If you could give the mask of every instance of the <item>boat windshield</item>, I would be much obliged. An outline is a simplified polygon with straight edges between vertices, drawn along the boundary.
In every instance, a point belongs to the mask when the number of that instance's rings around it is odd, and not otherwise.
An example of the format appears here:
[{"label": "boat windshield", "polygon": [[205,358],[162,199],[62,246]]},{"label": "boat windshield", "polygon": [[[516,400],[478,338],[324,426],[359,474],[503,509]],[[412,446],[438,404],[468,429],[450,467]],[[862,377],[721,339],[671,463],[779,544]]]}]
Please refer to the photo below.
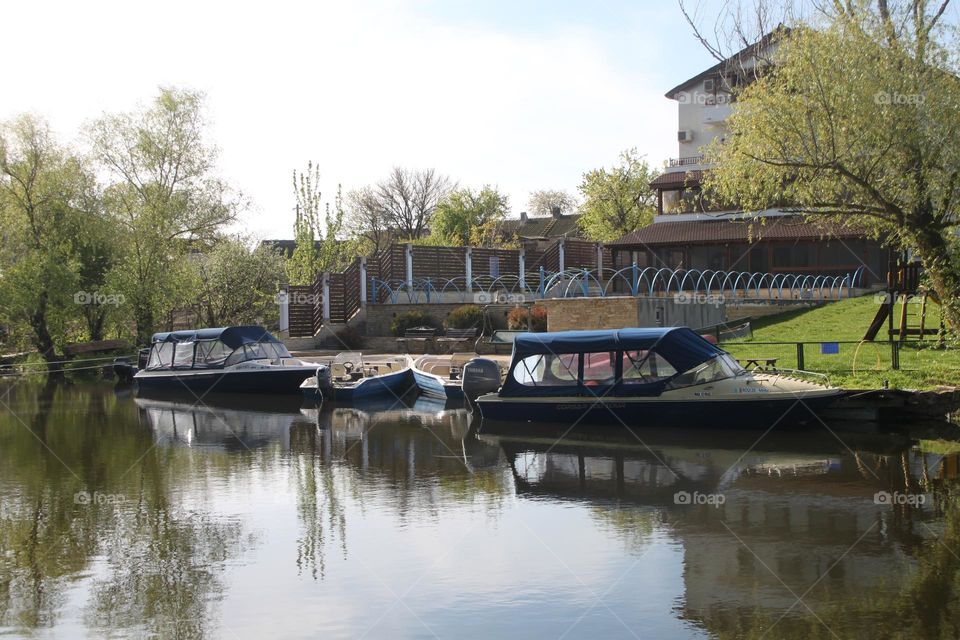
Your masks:
[{"label": "boat windshield", "polygon": [[725,353],[723,353],[701,364],[696,366],[672,379],[667,386],[668,389],[673,389],[690,386],[705,384],[739,376],[745,371],[733,357]]},{"label": "boat windshield", "polygon": [[152,346],[146,370],[171,369],[193,369],[220,368],[251,360],[276,360],[293,357],[282,343],[272,342],[259,342],[245,344],[233,349],[220,340],[198,340],[181,342],[157,342]]}]

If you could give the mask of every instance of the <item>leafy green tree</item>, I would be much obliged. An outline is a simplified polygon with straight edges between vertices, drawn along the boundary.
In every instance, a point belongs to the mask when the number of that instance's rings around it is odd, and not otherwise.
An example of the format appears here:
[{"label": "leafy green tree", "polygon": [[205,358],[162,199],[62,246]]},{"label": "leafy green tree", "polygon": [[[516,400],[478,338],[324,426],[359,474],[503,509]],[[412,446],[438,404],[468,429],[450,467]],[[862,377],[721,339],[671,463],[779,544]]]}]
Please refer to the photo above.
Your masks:
[{"label": "leafy green tree", "polygon": [[322,204],[322,193],[319,187],[319,169],[310,161],[305,172],[294,171],[293,183],[297,204],[297,215],[294,228],[296,248],[285,266],[289,284],[304,285],[313,283],[318,273],[342,269],[353,255],[354,244],[342,238],[345,214],[339,185],[333,207]]},{"label": "leafy green tree", "polygon": [[528,204],[530,214],[534,216],[550,216],[555,208],[560,210],[561,214],[573,212],[577,207],[578,203],[576,197],[568,192],[560,190],[538,190],[530,193]]},{"label": "leafy green tree", "polygon": [[105,116],[90,125],[89,133],[95,156],[103,168],[114,180],[104,191],[105,209],[115,222],[123,251],[111,273],[111,282],[122,291],[135,323],[138,343],[146,344],[160,319],[172,317],[172,310],[187,303],[191,298],[186,260],[196,242],[213,238],[223,226],[235,220],[240,203],[225,183],[215,176],[217,150],[205,140],[206,124],[202,111],[203,95],[199,92],[163,87],[158,96],[146,107],[133,112]]},{"label": "leafy green tree", "polygon": [[509,214],[509,203],[508,196],[499,192],[496,188],[486,185],[478,191],[468,188],[462,188],[455,190],[439,203],[431,221],[431,237],[440,245],[464,246],[474,243],[484,243],[483,232],[491,223],[495,226]]},{"label": "leafy green tree", "polygon": [[284,275],[284,261],[282,256],[274,250],[262,245],[252,246],[249,240],[240,236],[227,236],[217,240],[213,247],[195,260],[198,297],[196,303],[197,316],[205,326],[216,326],[254,324],[270,324],[266,320],[277,314],[276,295]]},{"label": "leafy green tree", "polygon": [[85,188],[91,183],[80,159],[57,144],[45,122],[33,116],[25,115],[0,126],[0,244],[0,299],[4,300],[0,312],[11,325],[27,327],[32,344],[48,362],[59,360],[55,348],[68,331],[70,317],[76,314],[75,296],[78,292],[78,261],[74,249],[72,232],[82,225]]},{"label": "leafy green tree", "polygon": [[648,164],[634,147],[621,152],[620,163],[609,170],[601,167],[585,173],[579,188],[584,200],[580,207],[581,216],[578,223],[587,237],[596,241],[609,242],[652,222],[655,209],[655,194],[648,184],[655,176]]},{"label": "leafy green tree", "polygon": [[78,306],[86,326],[87,337],[91,340],[103,340],[109,323],[119,315],[120,298],[109,291],[109,277],[118,260],[122,248],[117,239],[115,224],[103,214],[101,204],[97,194],[90,192],[85,209],[90,213],[74,219],[75,227],[71,233],[72,250],[78,262],[77,285],[80,291],[89,294],[87,303]]},{"label": "leafy green tree", "polygon": [[709,159],[718,164],[705,183],[724,199],[752,211],[777,206],[812,216],[823,216],[862,227],[897,247],[914,251],[921,258],[930,282],[943,304],[950,326],[960,330],[960,264],[949,255],[950,237],[957,227],[960,198],[960,148],[955,144],[960,128],[960,82],[957,78],[959,48],[955,30],[940,23],[944,8],[921,2],[877,2],[875,8],[865,0],[825,3],[811,23],[780,34],[772,58],[775,65],[739,93],[729,124],[732,135],[709,150]]}]

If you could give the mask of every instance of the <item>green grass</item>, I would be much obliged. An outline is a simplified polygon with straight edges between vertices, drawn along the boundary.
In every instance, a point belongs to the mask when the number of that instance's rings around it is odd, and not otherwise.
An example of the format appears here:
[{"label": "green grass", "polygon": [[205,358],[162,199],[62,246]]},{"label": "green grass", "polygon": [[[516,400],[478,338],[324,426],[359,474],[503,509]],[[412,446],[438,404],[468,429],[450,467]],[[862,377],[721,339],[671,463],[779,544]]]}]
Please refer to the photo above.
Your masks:
[{"label": "green grass", "polygon": [[[832,384],[849,388],[880,388],[886,380],[893,388],[927,389],[943,385],[960,387],[960,348],[954,343],[946,349],[938,349],[936,335],[922,342],[913,339],[900,348],[900,370],[891,370],[891,348],[886,339],[886,325],[880,330],[875,343],[839,344],[839,355],[821,355],[819,342],[861,341],[877,310],[878,304],[872,295],[827,304],[816,308],[790,312],[753,321],[753,339],[725,342],[722,346],[736,357],[777,357],[781,368],[797,368],[797,351],[795,345],[772,345],[754,344],[765,342],[808,342],[804,349],[804,369],[828,374]],[[931,302],[927,307],[926,326],[936,329],[939,325],[940,309]],[[910,304],[909,313],[919,313],[919,305]],[[919,318],[912,317],[910,326],[918,326]],[[899,305],[894,312],[899,314]]]}]

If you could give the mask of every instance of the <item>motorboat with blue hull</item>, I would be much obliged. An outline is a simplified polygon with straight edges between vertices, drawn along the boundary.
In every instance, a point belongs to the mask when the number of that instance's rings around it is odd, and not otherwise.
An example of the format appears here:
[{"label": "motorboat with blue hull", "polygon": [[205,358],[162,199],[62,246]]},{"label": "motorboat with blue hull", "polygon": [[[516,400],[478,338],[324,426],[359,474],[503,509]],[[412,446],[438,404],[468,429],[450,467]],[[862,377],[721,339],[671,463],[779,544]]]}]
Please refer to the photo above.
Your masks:
[{"label": "motorboat with blue hull", "polygon": [[425,355],[415,359],[412,366],[412,372],[420,392],[425,395],[440,399],[455,400],[462,400],[464,396],[462,388],[462,372],[467,363],[477,356],[473,353],[456,353],[448,355]]},{"label": "motorboat with blue hull", "polygon": [[464,368],[464,385],[484,420],[619,424],[627,427],[667,425],[768,428],[776,424],[804,423],[818,420],[816,414],[837,399],[843,391],[825,384],[825,378],[805,372],[789,371],[762,372],[745,370],[726,352],[686,327],[519,334],[515,339],[513,357],[504,381],[495,394],[491,391],[493,376],[489,362],[477,358]]},{"label": "motorboat with blue hull", "polygon": [[145,367],[134,375],[133,379],[141,390],[189,391],[195,393],[213,391],[225,393],[297,394],[303,381],[316,373],[318,364],[294,358],[282,343],[264,328],[255,326],[238,326],[158,333],[153,335],[148,359]]},{"label": "motorboat with blue hull", "polygon": [[325,399],[341,403],[349,403],[381,398],[400,397],[415,387],[411,369],[412,362],[410,357],[406,355],[366,359],[358,352],[344,352],[337,355],[329,365],[316,368],[315,374],[304,380],[300,388],[305,399],[315,402],[319,402]]}]

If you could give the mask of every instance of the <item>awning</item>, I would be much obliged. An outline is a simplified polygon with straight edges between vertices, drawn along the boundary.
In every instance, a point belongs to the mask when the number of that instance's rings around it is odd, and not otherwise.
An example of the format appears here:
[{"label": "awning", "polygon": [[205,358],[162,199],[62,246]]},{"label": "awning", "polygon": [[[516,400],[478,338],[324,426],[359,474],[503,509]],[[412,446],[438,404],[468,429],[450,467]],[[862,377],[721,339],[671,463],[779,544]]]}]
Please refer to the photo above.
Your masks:
[{"label": "awning", "polygon": [[245,344],[264,342],[279,343],[280,341],[264,328],[257,326],[239,326],[235,327],[213,328],[157,333],[152,336],[151,342],[190,342],[202,340],[221,340],[227,347],[235,349]]},{"label": "awning", "polygon": [[684,171],[667,172],[660,175],[649,183],[650,187],[654,189],[663,189],[700,186],[703,172],[700,170],[690,170]]}]

